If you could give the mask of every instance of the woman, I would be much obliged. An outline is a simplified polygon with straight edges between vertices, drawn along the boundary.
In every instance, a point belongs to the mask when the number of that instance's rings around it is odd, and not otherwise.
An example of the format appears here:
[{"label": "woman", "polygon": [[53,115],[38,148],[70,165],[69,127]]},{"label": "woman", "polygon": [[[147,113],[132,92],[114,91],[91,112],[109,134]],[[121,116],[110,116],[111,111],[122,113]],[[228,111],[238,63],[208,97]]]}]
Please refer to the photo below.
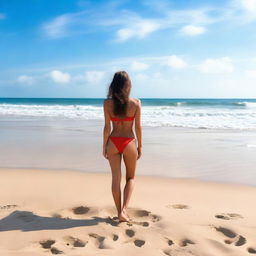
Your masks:
[{"label": "woman", "polygon": [[[104,102],[104,111],[105,123],[103,137],[103,155],[109,162],[112,173],[112,193],[117,210],[119,222],[130,221],[127,211],[128,206],[134,186],[134,179],[136,167],[136,162],[141,156],[142,141],[141,140],[142,136],[141,121],[141,103],[139,99],[134,99],[129,97],[131,88],[131,81],[128,75],[125,71],[115,72],[112,82],[110,84],[107,98]],[[121,202],[121,191],[120,187],[121,183],[121,164],[122,156],[126,169],[126,184],[124,188],[124,192],[123,205]],[[135,120],[135,131],[137,139],[137,146],[133,130],[133,124]],[[112,122],[112,132],[111,129],[111,120]]]}]

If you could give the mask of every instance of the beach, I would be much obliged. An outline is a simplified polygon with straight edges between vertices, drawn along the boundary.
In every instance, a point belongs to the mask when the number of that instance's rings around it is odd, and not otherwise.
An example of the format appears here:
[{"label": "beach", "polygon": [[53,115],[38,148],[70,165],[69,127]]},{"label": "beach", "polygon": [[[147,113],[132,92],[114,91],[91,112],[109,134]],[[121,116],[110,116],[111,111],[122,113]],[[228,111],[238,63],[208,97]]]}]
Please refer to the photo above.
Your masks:
[{"label": "beach", "polygon": [[[211,117],[208,107],[185,108],[179,104],[170,107],[164,106],[154,115],[153,107],[145,108],[143,120],[143,141],[142,156],[137,163],[135,187],[127,213],[133,220],[129,223],[118,223],[111,191],[111,173],[108,161],[102,157],[102,138],[103,120],[99,101],[96,106],[75,104],[67,105],[47,105],[35,102],[14,104],[13,103],[0,103],[0,196],[0,255],[8,256],[17,255],[44,255],[48,254],[81,255],[197,255],[204,256],[227,255],[238,256],[256,254],[255,225],[256,210],[255,206],[256,186],[255,160],[256,144],[255,130],[249,121],[255,110],[245,105],[238,104],[239,113],[231,117],[230,107],[214,107],[214,113],[225,113],[230,110],[231,126],[226,128],[226,121],[218,123],[219,128],[181,126],[186,123],[202,125],[199,117],[194,113],[208,113],[202,118],[207,118],[205,124],[214,124],[215,116]],[[175,113],[178,123],[182,111],[182,124],[169,125],[159,117],[159,111],[166,111]],[[125,182],[125,168],[122,164],[122,189]],[[249,118],[245,123],[240,121],[242,113]],[[146,118],[151,113],[152,120]],[[160,120],[157,126],[154,120]],[[235,127],[241,123],[240,128]]]},{"label": "beach", "polygon": [[[256,0],[192,1],[165,0],[121,1],[116,0],[96,1],[83,0],[71,1],[14,1],[0,0],[0,50],[1,54],[0,67],[0,256],[46,256],[50,255],[83,256],[245,256],[256,255],[256,61],[255,46]],[[118,152],[122,152],[119,162]]]}]

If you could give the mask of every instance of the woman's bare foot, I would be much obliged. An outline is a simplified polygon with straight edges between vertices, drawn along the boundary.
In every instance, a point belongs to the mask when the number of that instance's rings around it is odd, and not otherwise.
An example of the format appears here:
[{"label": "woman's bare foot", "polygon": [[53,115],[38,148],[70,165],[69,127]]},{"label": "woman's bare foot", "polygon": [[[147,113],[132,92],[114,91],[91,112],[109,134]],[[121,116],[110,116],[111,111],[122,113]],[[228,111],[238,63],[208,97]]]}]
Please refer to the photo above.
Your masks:
[{"label": "woman's bare foot", "polygon": [[128,216],[127,210],[128,209],[124,208],[122,209],[126,216],[130,219],[129,214]]},{"label": "woman's bare foot", "polygon": [[125,209],[122,209],[121,213],[118,215],[119,221],[122,222],[128,222],[130,219]]}]

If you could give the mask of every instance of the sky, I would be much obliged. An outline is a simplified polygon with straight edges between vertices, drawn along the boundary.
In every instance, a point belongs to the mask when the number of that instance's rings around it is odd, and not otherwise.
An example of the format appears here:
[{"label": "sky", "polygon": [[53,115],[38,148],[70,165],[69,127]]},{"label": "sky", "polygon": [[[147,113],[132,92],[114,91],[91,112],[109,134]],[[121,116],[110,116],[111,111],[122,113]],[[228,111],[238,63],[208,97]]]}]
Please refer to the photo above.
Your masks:
[{"label": "sky", "polygon": [[128,72],[132,82],[132,96],[142,98],[256,98],[256,0],[140,0],[136,1],[120,0],[103,1],[69,0],[0,0],[0,97],[28,97],[105,98],[108,87],[116,71],[124,70]]}]

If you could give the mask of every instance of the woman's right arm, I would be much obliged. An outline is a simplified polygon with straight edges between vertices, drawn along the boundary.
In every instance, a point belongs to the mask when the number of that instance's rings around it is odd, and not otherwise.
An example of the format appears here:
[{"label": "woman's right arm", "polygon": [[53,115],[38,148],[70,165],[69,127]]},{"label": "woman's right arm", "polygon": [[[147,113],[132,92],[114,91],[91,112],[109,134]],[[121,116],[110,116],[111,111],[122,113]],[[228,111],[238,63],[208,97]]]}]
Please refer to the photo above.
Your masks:
[{"label": "woman's right arm", "polygon": [[137,144],[138,155],[137,159],[139,159],[141,157],[142,151],[141,153],[142,149],[142,135],[141,118],[141,102],[139,98],[138,100],[138,104],[135,115],[135,131],[137,139],[138,145]]}]

